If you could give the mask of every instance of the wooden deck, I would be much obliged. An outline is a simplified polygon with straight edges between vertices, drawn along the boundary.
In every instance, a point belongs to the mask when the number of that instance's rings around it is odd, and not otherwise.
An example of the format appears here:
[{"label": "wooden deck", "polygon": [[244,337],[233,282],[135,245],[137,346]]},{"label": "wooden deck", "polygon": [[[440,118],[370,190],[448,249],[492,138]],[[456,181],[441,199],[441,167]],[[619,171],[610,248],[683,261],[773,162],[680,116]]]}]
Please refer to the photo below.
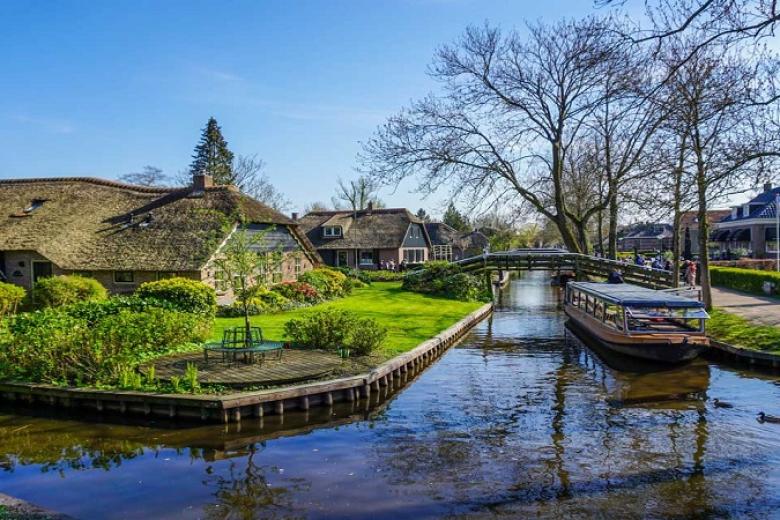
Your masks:
[{"label": "wooden deck", "polygon": [[197,366],[199,383],[220,384],[233,387],[256,386],[270,386],[315,380],[330,375],[342,365],[342,359],[337,355],[323,351],[284,349],[280,360],[275,353],[268,355],[262,363],[245,364],[241,359],[234,363],[224,363],[219,354],[212,354],[207,365],[201,352],[174,355],[158,360],[155,364],[157,377],[163,380],[170,380],[171,376],[183,377],[188,362]]}]

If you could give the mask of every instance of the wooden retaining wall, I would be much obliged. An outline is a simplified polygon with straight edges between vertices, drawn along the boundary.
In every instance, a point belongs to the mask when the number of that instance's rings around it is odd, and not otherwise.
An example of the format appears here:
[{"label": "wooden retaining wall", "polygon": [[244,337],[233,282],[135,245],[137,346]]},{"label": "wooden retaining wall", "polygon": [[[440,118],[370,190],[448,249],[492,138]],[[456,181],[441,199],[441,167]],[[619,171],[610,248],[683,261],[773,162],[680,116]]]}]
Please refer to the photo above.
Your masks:
[{"label": "wooden retaining wall", "polygon": [[242,417],[262,417],[268,414],[280,415],[289,410],[306,410],[314,406],[328,406],[338,401],[370,400],[372,393],[378,392],[381,387],[394,386],[394,380],[404,378],[419,372],[440,356],[469,330],[492,312],[493,304],[487,303],[449,328],[411,350],[380,365],[367,373],[344,378],[277,389],[217,395],[156,394],[132,391],[110,391],[25,383],[0,383],[0,397],[7,402],[20,402],[26,405],[38,405],[76,410],[88,410],[102,412],[228,423],[241,421]]},{"label": "wooden retaining wall", "polygon": [[780,356],[775,354],[767,353],[739,347],[711,339],[711,347],[709,356],[722,360],[729,361],[740,361],[752,366],[756,366],[776,369],[780,369]]}]

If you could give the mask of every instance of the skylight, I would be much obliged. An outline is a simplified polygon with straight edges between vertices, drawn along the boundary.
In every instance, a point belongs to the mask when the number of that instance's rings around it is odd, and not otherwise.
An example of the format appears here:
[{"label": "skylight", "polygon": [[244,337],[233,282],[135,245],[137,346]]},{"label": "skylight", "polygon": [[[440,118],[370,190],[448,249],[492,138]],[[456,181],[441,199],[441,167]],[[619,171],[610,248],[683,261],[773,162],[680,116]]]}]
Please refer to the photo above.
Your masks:
[{"label": "skylight", "polygon": [[45,199],[33,199],[30,204],[29,206],[24,209],[24,213],[29,214],[40,208],[46,201]]}]

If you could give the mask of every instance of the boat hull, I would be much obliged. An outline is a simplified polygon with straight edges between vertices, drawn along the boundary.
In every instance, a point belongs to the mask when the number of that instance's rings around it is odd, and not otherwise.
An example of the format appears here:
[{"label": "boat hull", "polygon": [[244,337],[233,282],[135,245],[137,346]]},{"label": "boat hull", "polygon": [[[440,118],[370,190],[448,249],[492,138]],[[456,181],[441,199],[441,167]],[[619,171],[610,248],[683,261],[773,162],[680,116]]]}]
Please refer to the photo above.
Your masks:
[{"label": "boat hull", "polygon": [[567,308],[566,313],[570,319],[568,324],[578,332],[585,335],[604,349],[623,355],[658,363],[677,364],[692,360],[708,348],[708,339],[699,336],[683,337],[677,341],[681,337],[655,339],[649,336],[636,337],[610,333],[604,333],[595,326],[588,323],[581,317]]}]

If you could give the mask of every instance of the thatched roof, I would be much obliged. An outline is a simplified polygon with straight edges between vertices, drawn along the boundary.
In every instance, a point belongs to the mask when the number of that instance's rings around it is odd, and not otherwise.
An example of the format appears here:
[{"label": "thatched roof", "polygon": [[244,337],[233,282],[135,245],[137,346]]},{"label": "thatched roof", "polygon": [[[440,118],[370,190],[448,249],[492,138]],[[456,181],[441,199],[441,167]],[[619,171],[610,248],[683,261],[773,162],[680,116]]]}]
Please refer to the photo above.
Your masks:
[{"label": "thatched roof", "polygon": [[[410,224],[414,223],[423,224],[420,220],[405,208],[384,208],[382,209],[364,210],[356,212],[350,211],[321,211],[311,212],[301,218],[298,222],[308,238],[317,249],[395,249],[401,247]],[[324,238],[321,228],[326,225],[333,225],[342,226],[343,236],[338,238]]]},{"label": "thatched roof", "polygon": [[175,271],[200,270],[228,235],[237,222],[274,224],[286,226],[309,249],[307,253],[317,262],[318,257],[292,220],[263,204],[241,193],[233,186],[215,186],[196,191],[192,188],[151,188],[92,178],[53,178],[43,179],[0,180],[0,250],[35,250],[65,270],[128,270]]},{"label": "thatched roof", "polygon": [[449,245],[459,248],[464,251],[471,250],[481,250],[489,245],[489,240],[486,235],[479,231],[459,231],[448,225],[442,222],[425,223],[426,230],[430,238],[432,245]]}]

